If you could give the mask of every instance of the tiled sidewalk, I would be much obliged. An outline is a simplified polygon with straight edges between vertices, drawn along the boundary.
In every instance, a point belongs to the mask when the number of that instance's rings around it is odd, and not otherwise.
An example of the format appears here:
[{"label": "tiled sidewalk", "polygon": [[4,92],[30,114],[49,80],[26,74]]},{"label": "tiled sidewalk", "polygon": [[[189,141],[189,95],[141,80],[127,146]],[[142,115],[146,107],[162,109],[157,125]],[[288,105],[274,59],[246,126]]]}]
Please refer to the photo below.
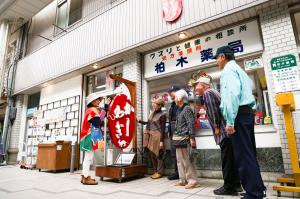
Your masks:
[{"label": "tiled sidewalk", "polygon": [[[0,169],[0,199],[53,199],[77,199],[90,198],[113,199],[136,199],[134,198],[145,199],[159,198],[168,199],[184,199],[182,198],[194,199],[217,198],[217,199],[228,198],[240,198],[237,196],[214,196],[213,191],[216,187],[220,187],[222,184],[222,180],[206,179],[200,179],[201,186],[195,189],[187,190],[182,187],[178,187],[174,186],[175,181],[169,181],[166,177],[158,180],[153,180],[148,177],[133,180],[121,183],[106,181],[100,181],[97,186],[85,186],[80,183],[80,174],[61,173],[39,172],[36,170],[25,170],[15,166],[2,166]],[[268,190],[267,194],[269,198],[277,198],[276,192],[272,191],[272,187],[273,183],[266,183]],[[279,197],[282,198],[294,198],[292,197]]]}]

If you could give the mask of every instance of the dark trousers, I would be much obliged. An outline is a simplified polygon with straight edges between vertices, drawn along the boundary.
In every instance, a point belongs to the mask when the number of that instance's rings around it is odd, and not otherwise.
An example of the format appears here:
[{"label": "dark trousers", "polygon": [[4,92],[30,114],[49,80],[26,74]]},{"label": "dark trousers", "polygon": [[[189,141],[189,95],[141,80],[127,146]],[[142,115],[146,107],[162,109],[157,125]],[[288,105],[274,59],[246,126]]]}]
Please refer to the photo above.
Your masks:
[{"label": "dark trousers", "polygon": [[231,136],[235,159],[238,167],[239,175],[243,187],[246,191],[246,199],[262,199],[263,197],[264,186],[260,172],[258,162],[256,156],[256,149],[254,133],[254,114],[250,113],[244,114],[238,114],[235,120],[235,133]]},{"label": "dark trousers", "polygon": [[234,154],[231,138],[224,138],[220,144],[221,151],[222,171],[224,182],[224,188],[227,190],[236,190],[234,189],[241,186],[237,167],[235,163]]},{"label": "dark trousers", "polygon": [[162,156],[158,157],[153,153],[154,152],[149,151],[151,160],[152,161],[153,171],[158,173],[162,175],[163,175],[163,168],[164,170],[163,160]]},{"label": "dark trousers", "polygon": [[178,172],[177,159],[176,154],[176,150],[175,146],[171,143],[171,155],[174,168],[174,173],[175,175],[179,175]]}]

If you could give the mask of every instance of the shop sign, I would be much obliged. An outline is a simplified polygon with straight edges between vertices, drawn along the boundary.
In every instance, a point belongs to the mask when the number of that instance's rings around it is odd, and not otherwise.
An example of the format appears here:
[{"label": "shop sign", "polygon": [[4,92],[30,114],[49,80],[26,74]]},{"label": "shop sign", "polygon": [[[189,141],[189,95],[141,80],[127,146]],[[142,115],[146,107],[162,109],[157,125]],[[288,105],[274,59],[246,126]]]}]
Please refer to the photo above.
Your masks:
[{"label": "shop sign", "polygon": [[[130,143],[132,139],[134,134],[135,124],[135,119],[134,108],[132,104],[129,96],[123,93],[122,93],[115,96],[109,110],[108,117],[108,125],[110,134],[112,141],[116,147],[123,149],[127,147]],[[125,86],[124,83],[123,86]]]},{"label": "shop sign", "polygon": [[291,54],[283,56],[277,57],[271,59],[271,65],[272,73],[274,81],[275,89],[276,93],[285,92],[289,91],[300,90],[300,81],[296,58],[294,55]]},{"label": "shop sign", "polygon": [[181,16],[183,6],[182,5],[182,0],[163,0],[162,3],[163,14],[163,18],[168,22],[173,22]]},{"label": "shop sign", "polygon": [[27,109],[27,111],[26,115],[29,116],[33,115],[35,111],[36,112],[37,111],[37,107],[33,107],[35,108],[31,108]]},{"label": "shop sign", "polygon": [[261,68],[263,68],[263,62],[261,57],[252,59],[248,60],[245,60],[244,62],[245,70],[247,71],[256,69]]},{"label": "shop sign", "polygon": [[191,67],[204,65],[215,61],[213,57],[218,47],[228,45],[232,47],[236,56],[243,55],[263,50],[263,47],[260,36],[258,23],[255,19],[255,21],[248,22],[240,25],[197,38],[153,52],[145,55],[144,59],[145,65],[145,78],[157,77],[158,76],[163,75],[177,71],[184,70]]}]

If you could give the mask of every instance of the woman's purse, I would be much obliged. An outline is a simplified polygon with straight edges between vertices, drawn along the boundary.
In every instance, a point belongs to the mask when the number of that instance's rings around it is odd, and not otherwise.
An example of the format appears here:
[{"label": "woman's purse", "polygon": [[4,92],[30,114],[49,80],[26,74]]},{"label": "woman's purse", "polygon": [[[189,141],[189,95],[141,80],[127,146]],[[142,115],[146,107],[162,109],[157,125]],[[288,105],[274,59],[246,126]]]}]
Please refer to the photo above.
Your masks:
[{"label": "woman's purse", "polygon": [[187,131],[183,133],[180,134],[182,135],[177,135],[175,131],[173,134],[172,141],[172,145],[176,146],[174,147],[179,146],[187,146],[189,143],[190,135],[189,137],[189,132]]}]

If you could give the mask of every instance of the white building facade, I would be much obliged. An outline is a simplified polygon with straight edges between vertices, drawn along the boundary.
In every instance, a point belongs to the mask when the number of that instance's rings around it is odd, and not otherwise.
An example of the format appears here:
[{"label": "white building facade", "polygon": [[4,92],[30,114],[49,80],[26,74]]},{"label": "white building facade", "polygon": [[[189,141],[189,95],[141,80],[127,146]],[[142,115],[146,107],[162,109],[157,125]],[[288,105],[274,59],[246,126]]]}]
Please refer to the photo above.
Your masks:
[{"label": "white building facade", "polygon": [[[89,93],[98,92],[108,96],[114,95],[118,83],[111,80],[108,75],[112,73],[120,75],[124,78],[136,82],[137,88],[137,117],[146,119],[151,108],[151,100],[156,97],[165,97],[166,92],[171,85],[186,86],[194,73],[200,70],[212,76],[215,88],[219,89],[219,80],[220,72],[211,57],[219,46],[232,45],[236,51],[236,59],[253,80],[253,93],[256,97],[258,106],[255,130],[258,157],[262,171],[291,174],[291,169],[283,116],[275,102],[276,92],[293,91],[296,100],[300,98],[299,78],[300,28],[300,6],[298,1],[264,0],[208,0],[183,0],[182,12],[177,20],[171,23],[166,21],[162,15],[162,0],[132,0],[56,0],[51,2],[29,20],[25,55],[17,64],[14,85],[15,106],[17,107],[16,117],[10,134],[9,151],[17,155],[15,161],[25,159],[32,163],[36,160],[36,144],[43,142],[50,142],[59,139],[78,139],[80,131],[82,115],[85,109],[85,98]],[[205,125],[205,116],[201,117],[196,137],[198,150],[196,162],[200,175],[209,177],[220,174],[220,152],[213,139],[212,133]],[[284,56],[292,57],[296,65],[287,79],[280,79],[278,70],[270,64]],[[142,149],[142,127],[137,128],[138,148]],[[299,121],[300,108],[298,105],[294,115],[294,120]],[[295,122],[296,138],[300,139],[300,129]],[[294,78],[296,83],[292,88],[281,85],[289,85]],[[168,155],[166,161],[167,168],[172,164]],[[33,124],[33,117],[44,119]],[[179,33],[185,33],[185,38],[179,39]]]}]

